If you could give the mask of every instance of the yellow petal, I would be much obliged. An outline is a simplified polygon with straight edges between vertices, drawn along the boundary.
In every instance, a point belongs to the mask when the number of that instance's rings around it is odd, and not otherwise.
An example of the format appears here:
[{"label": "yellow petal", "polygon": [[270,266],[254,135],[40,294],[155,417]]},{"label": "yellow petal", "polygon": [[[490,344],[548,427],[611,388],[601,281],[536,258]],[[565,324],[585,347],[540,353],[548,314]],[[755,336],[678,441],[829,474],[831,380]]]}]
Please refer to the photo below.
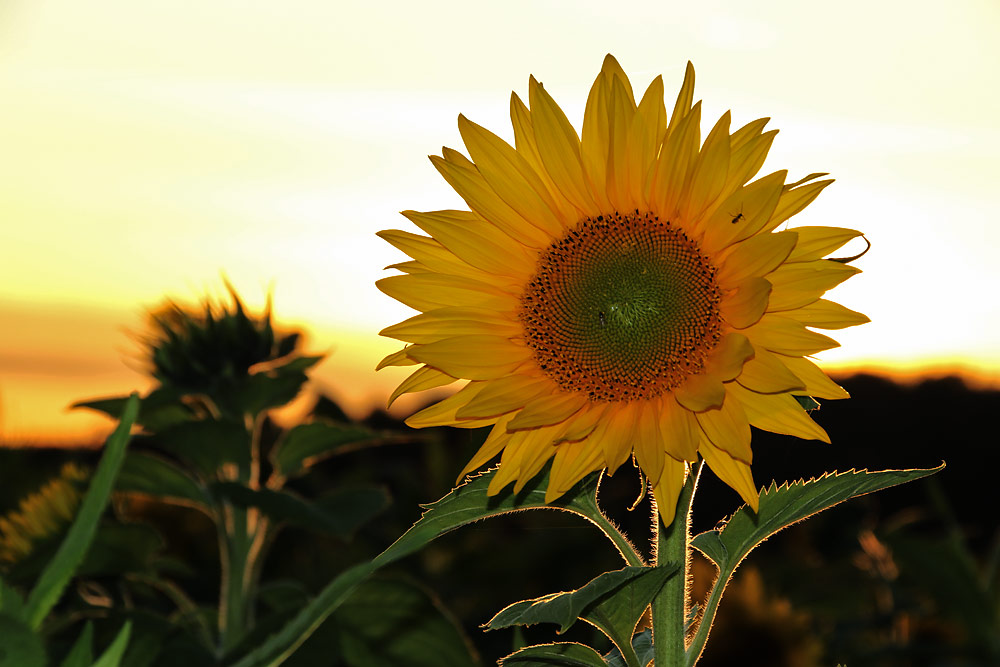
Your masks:
[{"label": "yellow petal", "polygon": [[[727,111],[719,120],[710,132],[694,163],[691,183],[685,207],[693,219],[700,220],[710,205],[714,203],[721,193],[727,181],[730,157],[730,142],[729,131],[731,119],[730,112]],[[702,220],[695,229],[703,229],[705,224]]]},{"label": "yellow petal", "polygon": [[580,441],[564,442],[556,447],[556,452],[550,472],[550,479],[545,498],[545,503],[550,503],[567,491],[589,473],[604,468],[605,464],[602,442],[592,436]]},{"label": "yellow petal", "polygon": [[[690,168],[697,156],[700,140],[700,127],[701,103],[699,102],[685,117],[679,120],[675,131],[668,131],[668,137],[664,144],[654,169],[649,198],[651,208],[663,219],[679,223],[688,221],[675,220],[680,198],[689,179]],[[672,127],[677,118],[671,120]]]},{"label": "yellow petal", "polygon": [[831,440],[825,430],[815,423],[792,395],[783,393],[763,395],[737,385],[730,390],[740,399],[750,424],[763,430],[794,436],[799,438],[820,440],[829,444]]},{"label": "yellow petal", "polygon": [[[464,421],[456,418],[456,411],[471,400],[483,387],[485,383],[481,382],[469,382],[454,394],[416,413],[405,420],[406,424],[413,428],[422,428],[434,426],[457,425]],[[474,423],[478,426],[491,425],[496,420],[464,420],[466,425]]]},{"label": "yellow petal", "polygon": [[699,427],[694,414],[679,404],[675,399],[665,396],[662,400],[659,425],[663,443],[664,451],[677,460],[695,461],[697,457],[698,444],[701,436]]},{"label": "yellow petal", "polygon": [[838,342],[824,335],[809,330],[797,320],[773,314],[765,314],[757,324],[743,330],[755,348],[764,348],[777,353],[792,356],[801,356],[813,354],[840,346]]},{"label": "yellow petal", "polygon": [[515,148],[532,167],[544,183],[551,199],[561,211],[561,218],[567,220],[579,218],[579,211],[566,198],[556,185],[544,167],[535,140],[532,120],[530,112],[527,107],[516,94],[511,93],[510,114],[515,137]]},{"label": "yellow petal", "polygon": [[590,194],[584,175],[580,157],[580,139],[563,112],[539,83],[532,76],[529,82],[529,96],[535,141],[544,167],[565,197],[575,206],[588,215],[596,215],[600,212],[597,208]]},{"label": "yellow petal", "polygon": [[375,234],[412,257],[428,269],[435,272],[466,277],[480,280],[490,277],[482,271],[461,260],[442,245],[437,240],[417,234],[399,230],[383,230]]},{"label": "yellow petal", "polygon": [[762,348],[757,348],[753,359],[747,361],[737,379],[738,384],[759,393],[775,393],[806,389],[803,381],[790,371],[778,356]]},{"label": "yellow petal", "polygon": [[769,231],[776,228],[785,221],[802,210],[818,196],[823,189],[832,183],[833,179],[813,182],[799,187],[788,187],[783,192],[776,208],[764,231]]},{"label": "yellow petal", "polygon": [[531,358],[533,353],[527,346],[514,344],[508,337],[485,335],[460,335],[431,343],[415,346],[409,353],[412,358],[456,377],[465,378],[472,380],[488,380],[498,378],[513,372],[524,362]]},{"label": "yellow petal", "polygon": [[559,442],[563,442],[578,441],[588,437],[594,430],[596,426],[603,418],[610,404],[592,403],[584,407],[579,414],[574,417],[567,425],[567,430],[560,435]]},{"label": "yellow petal", "polygon": [[538,249],[547,247],[552,242],[552,236],[529,223],[497,195],[474,166],[469,161],[462,161],[460,155],[453,151],[443,151],[450,159],[430,155],[432,163],[445,179],[466,202],[470,208],[515,240],[527,246]]},{"label": "yellow petal", "polygon": [[818,300],[825,292],[862,271],[857,268],[846,264],[824,260],[782,265],[769,274],[767,279],[773,284],[768,306],[768,312],[789,310],[805,306]]},{"label": "yellow petal", "polygon": [[816,398],[836,400],[849,398],[848,392],[834,382],[814,363],[807,359],[782,355],[776,355],[781,362],[804,383],[803,393]]},{"label": "yellow petal", "polygon": [[514,493],[519,493],[524,487],[556,453],[555,440],[561,431],[561,427],[535,429],[523,432],[525,436],[525,442],[520,465],[520,471],[514,489]]},{"label": "yellow petal", "polygon": [[870,322],[869,318],[863,314],[849,309],[837,303],[821,299],[810,304],[785,313],[786,316],[793,318],[808,326],[825,329],[840,329]]},{"label": "yellow petal", "polygon": [[759,509],[759,496],[753,482],[750,466],[744,462],[734,458],[723,450],[712,445],[707,439],[703,439],[700,445],[699,450],[708,465],[719,478],[736,491],[755,512]]},{"label": "yellow petal", "polygon": [[686,479],[687,467],[685,463],[667,457],[659,479],[651,480],[653,487],[653,493],[656,504],[664,525],[670,526],[676,516],[676,506],[679,495]]},{"label": "yellow petal", "polygon": [[[617,410],[609,411],[606,423],[598,425],[590,438],[600,438],[603,444],[605,462],[609,475],[613,475],[619,466],[629,459],[633,451],[633,443],[637,429],[638,413],[637,404],[627,403],[620,406]],[[602,426],[604,427],[604,433],[600,434]]]},{"label": "yellow petal", "polygon": [[519,373],[497,378],[491,381],[471,400],[462,408],[457,411],[457,418],[486,418],[506,414],[523,407],[536,398],[552,391],[554,386],[548,379]]},{"label": "yellow petal", "polygon": [[606,191],[606,184],[608,180],[608,157],[610,146],[609,131],[609,105],[610,97],[608,76],[602,72],[595,81],[590,91],[586,105],[581,138],[581,159],[590,190],[598,206],[603,210],[609,211],[613,210]]},{"label": "yellow petal", "polygon": [[629,141],[629,180],[633,200],[640,203],[644,209],[648,207],[649,198],[647,189],[656,161],[657,154],[665,132],[666,124],[666,113],[664,103],[662,76],[657,76],[647,89],[638,105],[637,112],[634,116]]},{"label": "yellow petal", "polygon": [[766,275],[782,264],[788,256],[795,243],[797,237],[795,232],[782,232],[755,236],[741,243],[727,256],[719,270],[717,277],[718,283],[723,289],[734,288],[748,278]]},{"label": "yellow petal", "polygon": [[406,393],[419,392],[453,383],[459,379],[429,367],[423,366],[417,370],[408,377],[393,391],[388,400],[386,408],[390,407],[397,398]]},{"label": "yellow petal", "polygon": [[670,117],[670,122],[667,130],[668,134],[672,134],[678,127],[680,123],[692,110],[693,94],[695,82],[695,72],[692,63],[688,61],[685,71],[684,79]]},{"label": "yellow petal", "polygon": [[511,436],[506,430],[506,424],[511,416],[503,416],[498,419],[481,447],[463,469],[456,479],[456,485],[469,473],[479,468],[492,459],[504,449]]},{"label": "yellow petal", "polygon": [[849,229],[834,227],[805,226],[792,228],[799,235],[796,246],[789,256],[789,262],[802,262],[820,259],[835,251],[854,238],[862,236],[861,232]]},{"label": "yellow petal", "polygon": [[610,98],[608,106],[609,120],[609,146],[607,182],[601,185],[595,184],[597,188],[604,187],[607,191],[610,203],[616,211],[635,210],[637,202],[632,198],[628,169],[628,142],[633,119],[635,115],[635,105],[620,79],[614,78],[610,86]]},{"label": "yellow petal", "polygon": [[636,106],[632,87],[627,75],[617,60],[611,54],[607,54],[602,64],[602,72],[611,79],[616,79],[623,87],[628,102],[633,110]]},{"label": "yellow petal", "polygon": [[532,276],[537,260],[537,253],[528,249],[473,212],[469,211],[439,211],[423,213],[412,211],[402,211],[403,215],[421,229],[432,236],[457,257],[470,265],[490,274],[514,277],[522,281]]},{"label": "yellow petal", "polygon": [[743,408],[738,399],[727,386],[726,397],[721,407],[697,413],[695,416],[702,431],[715,446],[724,450],[734,457],[747,463],[752,463],[752,451],[750,445],[751,437],[750,426]]},{"label": "yellow petal", "polygon": [[682,406],[694,412],[699,412],[721,406],[725,396],[725,391],[721,381],[711,376],[702,374],[690,376],[683,384],[673,389],[673,394],[677,402]]},{"label": "yellow petal", "polygon": [[771,284],[767,279],[760,277],[751,277],[739,284],[736,289],[729,292],[723,296],[719,306],[721,316],[733,327],[739,329],[745,328],[759,321],[767,308],[769,296],[771,291]]},{"label": "yellow petal", "polygon": [[525,450],[525,445],[528,433],[522,432],[511,434],[502,453],[499,466],[487,489],[488,496],[494,496],[518,477],[521,469],[521,460]]},{"label": "yellow petal", "polygon": [[577,220],[560,220],[558,207],[550,200],[544,183],[526,160],[504,141],[489,131],[459,115],[459,129],[471,157],[485,180],[501,199],[530,223],[554,237],[562,236],[566,224]]},{"label": "yellow petal", "polygon": [[754,355],[754,350],[747,337],[739,333],[732,332],[723,336],[718,345],[710,352],[705,364],[705,373],[723,382],[727,382],[737,377],[742,370],[744,363]]},{"label": "yellow petal", "polygon": [[381,279],[375,283],[377,288],[387,295],[416,310],[425,311],[454,306],[469,307],[477,307],[505,312],[514,311],[519,304],[516,296],[502,291],[486,283],[462,277],[434,273],[393,276]]},{"label": "yellow petal", "polygon": [[[660,398],[644,402],[638,409],[639,414],[633,447],[636,459],[640,468],[652,482],[660,478],[664,462],[665,442],[659,426],[662,408]],[[666,397],[670,402],[676,404],[671,397]]]},{"label": "yellow petal", "polygon": [[509,424],[509,430],[514,430],[534,428],[556,424],[570,418],[582,408],[588,401],[585,395],[577,393],[560,392],[535,398],[525,406]]},{"label": "yellow petal", "polygon": [[776,206],[781,194],[786,171],[782,170],[762,177],[739,189],[727,198],[714,212],[704,230],[704,235],[701,241],[702,250],[710,256],[714,255],[731,245],[757,234],[767,223]]},{"label": "yellow petal", "polygon": [[778,131],[773,129],[759,136],[755,136],[742,144],[738,144],[737,137],[738,132],[732,136],[729,172],[723,195],[727,197],[738,188],[746,183],[757,174],[764,163],[768,152]]},{"label": "yellow petal", "polygon": [[419,362],[409,357],[407,351],[412,346],[407,346],[398,351],[388,355],[380,361],[375,370],[377,371],[383,368],[393,366],[406,366],[417,365]]},{"label": "yellow petal", "polygon": [[519,335],[522,330],[518,322],[512,318],[504,318],[501,314],[481,309],[469,308],[441,308],[417,315],[402,322],[383,329],[380,335],[411,343],[429,343],[459,335],[468,335],[473,334],[512,337]]}]

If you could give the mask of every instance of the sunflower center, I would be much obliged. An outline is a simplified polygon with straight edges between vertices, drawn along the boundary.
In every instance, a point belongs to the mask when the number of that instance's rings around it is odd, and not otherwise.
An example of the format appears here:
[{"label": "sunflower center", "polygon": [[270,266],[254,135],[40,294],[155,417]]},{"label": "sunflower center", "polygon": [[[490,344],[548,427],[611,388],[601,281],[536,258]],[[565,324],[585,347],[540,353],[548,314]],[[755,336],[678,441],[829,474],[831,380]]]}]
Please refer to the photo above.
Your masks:
[{"label": "sunflower center", "polygon": [[521,295],[520,318],[527,342],[542,370],[565,390],[583,392],[596,401],[625,401],[652,398],[682,383],[689,376],[703,371],[706,355],[720,341],[721,320],[719,312],[720,291],[715,278],[717,270],[684,231],[652,215],[638,212],[585,218],[540,255],[536,273]]}]

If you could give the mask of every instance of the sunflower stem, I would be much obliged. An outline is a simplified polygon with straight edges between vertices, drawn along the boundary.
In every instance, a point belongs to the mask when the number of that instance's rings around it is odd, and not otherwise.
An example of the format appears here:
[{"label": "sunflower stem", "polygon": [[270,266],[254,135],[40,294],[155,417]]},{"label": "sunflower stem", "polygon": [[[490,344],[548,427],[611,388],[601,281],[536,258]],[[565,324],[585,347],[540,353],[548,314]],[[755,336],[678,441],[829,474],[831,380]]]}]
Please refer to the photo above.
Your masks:
[{"label": "sunflower stem", "polygon": [[656,537],[656,565],[675,563],[681,566],[676,575],[669,578],[652,602],[653,646],[655,667],[682,667],[685,663],[685,622],[688,608],[687,585],[689,570],[689,529],[692,500],[701,468],[700,464],[688,477],[680,493],[673,521],[669,526],[664,525],[659,512],[654,512],[654,533]]}]

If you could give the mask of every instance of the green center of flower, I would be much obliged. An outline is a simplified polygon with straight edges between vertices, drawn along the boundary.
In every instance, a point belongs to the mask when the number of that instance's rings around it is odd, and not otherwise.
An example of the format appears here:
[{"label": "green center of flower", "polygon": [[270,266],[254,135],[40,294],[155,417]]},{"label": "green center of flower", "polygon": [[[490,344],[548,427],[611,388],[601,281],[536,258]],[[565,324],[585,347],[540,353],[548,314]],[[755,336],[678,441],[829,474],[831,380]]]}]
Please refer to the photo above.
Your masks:
[{"label": "green center of flower", "polygon": [[537,271],[521,296],[520,316],[526,339],[543,371],[565,390],[586,392],[595,401],[623,401],[652,398],[682,383],[688,376],[703,371],[705,357],[721,338],[720,296],[715,269],[696,244],[678,228],[652,214],[635,212],[586,218],[540,255]]}]

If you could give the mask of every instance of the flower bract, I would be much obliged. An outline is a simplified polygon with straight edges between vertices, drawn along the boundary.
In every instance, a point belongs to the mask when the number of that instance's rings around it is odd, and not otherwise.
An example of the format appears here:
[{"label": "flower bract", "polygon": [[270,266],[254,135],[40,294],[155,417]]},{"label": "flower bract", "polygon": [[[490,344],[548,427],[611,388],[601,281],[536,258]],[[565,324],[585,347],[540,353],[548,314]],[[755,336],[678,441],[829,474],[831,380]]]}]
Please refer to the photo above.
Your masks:
[{"label": "flower bract", "polygon": [[413,259],[393,266],[403,274],[379,280],[378,288],[420,313],[381,332],[407,344],[379,366],[417,366],[390,398],[463,381],[458,392],[408,418],[410,426],[493,427],[459,478],[500,456],[491,494],[514,482],[516,491],[552,461],[546,501],[556,499],[587,474],[634,460],[650,481],[662,517],[669,524],[689,464],[700,458],[756,510],[758,497],[751,475],[751,427],[829,442],[795,396],[837,399],[848,396],[807,357],[839,344],[813,329],[837,329],[867,322],[867,317],[821,297],[859,269],[825,258],[861,232],[822,226],[782,227],[833,181],[818,173],[789,184],[784,170],[756,178],[776,134],[761,118],[731,132],[729,112],[701,139],[701,102],[693,103],[694,71],[690,64],[670,115],[665,108],[662,78],[657,77],[637,102],[627,75],[609,55],[589,94],[580,134],[540,83],[530,78],[528,105],[511,95],[514,146],[460,115],[459,126],[469,157],[449,148],[430,160],[470,209],[402,213],[426,235],[389,229],[379,235]]}]

